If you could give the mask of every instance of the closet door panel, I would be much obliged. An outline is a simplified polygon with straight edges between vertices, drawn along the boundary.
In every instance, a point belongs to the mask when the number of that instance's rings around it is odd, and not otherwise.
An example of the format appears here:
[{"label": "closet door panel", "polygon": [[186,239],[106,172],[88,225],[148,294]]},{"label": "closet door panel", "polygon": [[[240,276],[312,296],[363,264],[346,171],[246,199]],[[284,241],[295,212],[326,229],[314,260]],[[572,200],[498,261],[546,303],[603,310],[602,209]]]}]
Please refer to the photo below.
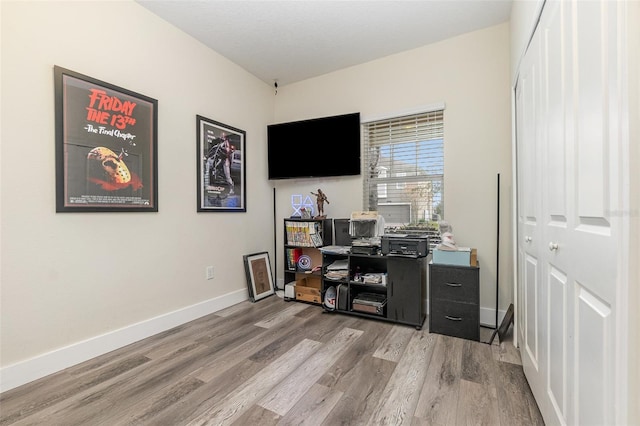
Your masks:
[{"label": "closet door panel", "polygon": [[617,76],[611,76],[607,65],[611,62],[615,64],[619,63],[616,50],[615,26],[611,28],[611,19],[616,16],[616,2],[601,1],[576,2],[576,36],[573,47],[577,53],[574,103],[576,107],[575,146],[576,169],[573,192],[576,196],[574,245],[579,252],[584,267],[577,271],[577,279],[593,293],[605,300],[612,300],[615,296],[616,259],[615,255],[616,245],[611,212],[617,210],[611,199],[612,184],[618,184],[612,178],[617,174],[611,167],[611,139],[610,103],[620,95],[609,90],[608,80]]},{"label": "closet door panel", "polygon": [[548,311],[547,329],[541,334],[546,340],[546,363],[548,367],[544,393],[548,400],[546,418],[553,417],[554,423],[565,424],[569,422],[571,404],[567,397],[572,382],[568,368],[572,336],[568,329],[572,323],[572,305],[568,302],[572,289],[567,286],[570,281],[569,272],[572,268],[572,250],[568,249],[571,201],[568,197],[571,180],[572,159],[571,106],[572,91],[571,70],[571,16],[569,2],[548,2],[540,27],[543,40],[543,50],[542,59],[544,71],[542,80],[543,94],[542,120],[543,136],[541,142],[544,160],[541,165],[541,177],[545,189],[542,193],[544,221],[543,228],[543,279],[548,290],[548,298],[543,302]]},{"label": "closet door panel", "polygon": [[524,264],[525,276],[524,284],[525,292],[525,298],[524,302],[527,307],[525,322],[525,345],[526,355],[535,370],[539,370],[539,342],[540,306],[539,300],[540,288],[539,273],[538,275],[539,263],[535,257],[529,255],[525,255],[525,266]]},{"label": "closet door panel", "polygon": [[543,70],[540,58],[541,50],[541,37],[534,36],[522,64],[518,88],[521,94],[520,108],[517,114],[521,120],[519,128],[518,155],[522,160],[519,164],[519,219],[522,232],[519,236],[522,253],[522,269],[521,289],[523,305],[521,334],[523,367],[529,378],[530,386],[537,399],[542,399],[545,393],[544,378],[546,374],[546,359],[540,355],[546,353],[544,347],[546,343],[540,334],[546,329],[546,303],[541,303],[546,299],[545,282],[542,278],[540,255],[543,253],[541,223],[542,198],[539,194],[543,189],[540,177],[540,165],[543,161],[543,153],[540,141],[544,135],[543,128],[537,124],[542,120],[541,111],[543,95],[541,84]]},{"label": "closet door panel", "polygon": [[574,423],[579,424],[605,425],[614,424],[613,407],[613,383],[611,379],[613,375],[612,354],[612,330],[611,309],[609,305],[595,296],[586,288],[577,283],[577,312],[576,337],[577,347],[574,365],[576,371],[575,378],[575,395],[577,411]]},{"label": "closet door panel", "polygon": [[548,355],[548,364],[547,391],[550,400],[550,404],[559,423],[567,423],[568,409],[567,393],[568,389],[568,377],[567,368],[569,364],[568,353],[568,323],[569,319],[567,294],[568,290],[568,279],[566,273],[551,266],[549,276],[549,295],[548,304],[549,308]]},{"label": "closet door panel", "polygon": [[620,78],[619,70],[610,66],[624,63],[618,55],[619,31],[616,20],[617,10],[623,3],[603,1],[574,2],[575,30],[573,49],[575,53],[574,90],[575,120],[575,152],[576,166],[574,171],[575,215],[575,226],[571,233],[570,245],[575,264],[573,275],[574,284],[573,304],[575,311],[574,337],[573,392],[575,405],[573,422],[577,424],[615,424],[613,393],[615,381],[615,329],[611,314],[615,311],[616,292],[619,288],[617,231],[620,227],[614,212],[619,211],[619,203],[614,196],[621,186],[612,149],[621,145],[619,136],[612,140],[611,135],[619,135],[618,122],[611,118],[617,114],[616,106],[621,95],[609,81]]},{"label": "closet door panel", "polygon": [[575,47],[577,54],[576,80],[577,108],[576,112],[577,162],[577,202],[579,223],[587,230],[599,233],[610,233],[610,224],[604,209],[608,204],[608,196],[604,189],[608,186],[608,138],[606,127],[607,93],[606,94],[603,60],[608,60],[606,49],[602,38],[608,35],[603,33],[604,18],[601,13],[607,10],[601,2],[575,2],[577,17]]},{"label": "closet door panel", "polygon": [[567,24],[563,16],[566,12],[563,7],[563,3],[550,3],[547,17],[542,23],[542,30],[544,39],[543,58],[544,64],[543,87],[543,101],[545,120],[547,124],[544,130],[544,161],[541,165],[544,172],[541,176],[545,179],[545,189],[543,193],[546,198],[545,209],[547,225],[564,229],[567,227],[567,149],[566,126],[567,114],[565,101],[567,94],[571,94],[570,82],[566,78],[566,68],[571,65],[565,63],[566,39]]}]

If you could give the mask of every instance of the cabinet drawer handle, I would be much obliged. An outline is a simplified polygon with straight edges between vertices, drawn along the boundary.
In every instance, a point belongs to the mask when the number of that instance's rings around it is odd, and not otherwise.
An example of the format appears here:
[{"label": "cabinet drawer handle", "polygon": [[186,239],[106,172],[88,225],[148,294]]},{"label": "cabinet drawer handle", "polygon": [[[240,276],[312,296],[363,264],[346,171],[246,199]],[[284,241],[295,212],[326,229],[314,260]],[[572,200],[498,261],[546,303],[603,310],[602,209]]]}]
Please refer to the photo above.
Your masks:
[{"label": "cabinet drawer handle", "polygon": [[452,321],[462,321],[462,318],[458,317],[453,317],[446,315],[445,318]]},{"label": "cabinet drawer handle", "polygon": [[460,287],[463,285],[460,283],[451,283],[447,282],[446,285],[452,287]]}]

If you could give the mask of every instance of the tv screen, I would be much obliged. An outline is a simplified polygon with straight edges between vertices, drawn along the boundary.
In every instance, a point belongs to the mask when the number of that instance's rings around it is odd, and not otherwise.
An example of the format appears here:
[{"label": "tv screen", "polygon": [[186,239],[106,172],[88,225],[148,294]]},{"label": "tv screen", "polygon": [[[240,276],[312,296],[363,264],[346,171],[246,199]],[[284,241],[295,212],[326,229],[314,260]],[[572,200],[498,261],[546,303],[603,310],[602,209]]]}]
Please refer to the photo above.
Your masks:
[{"label": "tv screen", "polygon": [[268,125],[267,131],[268,141],[268,176],[270,180],[283,179],[341,176],[359,175],[361,166],[360,161],[360,113],[355,113],[284,123]]}]

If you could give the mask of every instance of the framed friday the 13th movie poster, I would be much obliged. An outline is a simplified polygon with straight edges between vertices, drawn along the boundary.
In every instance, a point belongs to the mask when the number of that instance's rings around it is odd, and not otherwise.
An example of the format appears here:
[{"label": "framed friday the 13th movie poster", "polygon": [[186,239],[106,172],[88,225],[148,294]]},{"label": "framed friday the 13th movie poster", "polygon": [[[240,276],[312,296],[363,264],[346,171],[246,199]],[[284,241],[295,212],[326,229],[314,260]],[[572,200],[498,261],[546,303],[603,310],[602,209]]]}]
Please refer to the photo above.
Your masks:
[{"label": "framed friday the 13th movie poster", "polygon": [[56,137],[56,212],[158,212],[157,179],[157,100],[63,68],[54,66],[55,85]]}]

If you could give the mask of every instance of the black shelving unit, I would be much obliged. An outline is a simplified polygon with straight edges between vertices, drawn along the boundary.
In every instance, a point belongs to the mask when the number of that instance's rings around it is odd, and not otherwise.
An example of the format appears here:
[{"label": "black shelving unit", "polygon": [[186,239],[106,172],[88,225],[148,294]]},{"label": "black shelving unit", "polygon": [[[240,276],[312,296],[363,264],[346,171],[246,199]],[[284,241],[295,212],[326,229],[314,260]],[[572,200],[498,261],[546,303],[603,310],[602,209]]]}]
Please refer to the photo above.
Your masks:
[{"label": "black shelving unit", "polygon": [[327,245],[331,245],[333,240],[332,219],[312,219],[286,218],[284,222],[284,284],[296,282],[296,300],[318,304],[322,304],[322,255],[320,248]]}]

